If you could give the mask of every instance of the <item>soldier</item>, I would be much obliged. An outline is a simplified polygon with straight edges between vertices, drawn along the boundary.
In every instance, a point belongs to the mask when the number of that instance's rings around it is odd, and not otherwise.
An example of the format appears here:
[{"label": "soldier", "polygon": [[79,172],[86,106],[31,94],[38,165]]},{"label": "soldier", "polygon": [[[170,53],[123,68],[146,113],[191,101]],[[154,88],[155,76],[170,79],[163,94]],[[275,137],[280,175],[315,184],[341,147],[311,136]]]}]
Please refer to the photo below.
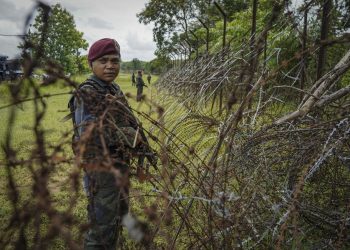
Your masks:
[{"label": "soldier", "polygon": [[149,73],[147,77],[148,84],[150,85],[151,81],[151,74]]},{"label": "soldier", "polygon": [[137,101],[138,103],[141,99],[143,91],[143,86],[146,86],[147,87],[144,82],[142,78],[142,71],[140,70],[139,69],[136,81],[137,93]]},{"label": "soldier", "polygon": [[134,71],[132,74],[132,86],[135,86],[136,84]]},{"label": "soldier", "polygon": [[140,136],[141,129],[132,113],[120,88],[114,81],[119,74],[120,64],[120,46],[114,39],[104,38],[94,43],[89,50],[88,59],[93,75],[81,84],[70,101],[70,109],[74,112],[73,121],[75,128],[73,149],[78,158],[81,157],[84,174],[83,180],[88,199],[88,218],[91,226],[85,235],[84,244],[84,249],[116,249],[121,226],[121,218],[128,213],[128,191],[130,158],[137,154],[138,145],[147,144],[146,139]]}]

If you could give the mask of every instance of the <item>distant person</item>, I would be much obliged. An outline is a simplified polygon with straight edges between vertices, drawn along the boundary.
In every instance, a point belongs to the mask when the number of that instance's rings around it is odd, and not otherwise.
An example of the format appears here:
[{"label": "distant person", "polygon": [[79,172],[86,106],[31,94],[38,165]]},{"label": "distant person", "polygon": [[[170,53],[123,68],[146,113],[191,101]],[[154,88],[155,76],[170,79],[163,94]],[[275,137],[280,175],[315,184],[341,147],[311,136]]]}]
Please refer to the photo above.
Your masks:
[{"label": "distant person", "polygon": [[131,80],[132,78],[132,86],[135,86],[136,84],[135,75],[134,71],[132,74]]},{"label": "distant person", "polygon": [[139,69],[138,74],[136,79],[137,95],[137,102],[141,101],[141,99],[143,91],[143,86],[146,86],[147,87],[144,82],[142,78],[142,71],[140,70]]},{"label": "distant person", "polygon": [[147,77],[148,84],[150,85],[151,83],[151,77],[152,79],[150,72]]}]

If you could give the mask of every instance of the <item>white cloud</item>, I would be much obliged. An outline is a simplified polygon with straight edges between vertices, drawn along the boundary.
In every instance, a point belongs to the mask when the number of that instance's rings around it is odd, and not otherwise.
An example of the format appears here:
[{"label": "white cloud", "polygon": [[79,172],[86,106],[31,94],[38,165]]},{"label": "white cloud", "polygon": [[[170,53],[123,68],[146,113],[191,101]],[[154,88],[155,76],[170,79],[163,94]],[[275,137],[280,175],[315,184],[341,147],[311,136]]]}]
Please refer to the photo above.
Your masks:
[{"label": "white cloud", "polygon": [[126,39],[127,43],[129,49],[134,50],[141,51],[154,50],[155,47],[153,42],[143,32],[141,33],[133,32],[129,32]]},{"label": "white cloud", "polygon": [[101,29],[113,29],[113,25],[110,23],[100,18],[96,17],[90,17],[89,19],[88,17],[87,25],[89,25],[91,27]]},{"label": "white cloud", "polygon": [[17,21],[19,16],[22,15],[23,9],[21,8],[16,7],[16,6],[13,2],[9,1],[1,0],[0,5],[1,5],[0,12],[0,20],[4,20],[13,21],[14,23],[18,23],[15,21]]},{"label": "white cloud", "polygon": [[0,30],[4,30],[7,29],[12,32],[10,33],[12,34],[16,34],[21,30],[17,27],[19,26],[14,22],[10,20],[0,20]]},{"label": "white cloud", "polygon": [[18,26],[19,25],[14,22],[10,20],[0,20],[0,54],[8,56],[12,58],[15,57],[19,56],[20,52],[20,51],[17,47],[21,40],[20,37],[14,36],[16,35],[20,35],[22,31]]},{"label": "white cloud", "polygon": [[[46,2],[52,5],[58,2],[73,15],[75,20],[77,29],[84,33],[84,38],[91,44],[100,38],[107,37],[115,38],[120,43],[122,52],[122,57],[124,61],[128,61],[135,57],[141,60],[149,61],[154,58],[155,45],[153,41],[152,27],[139,24],[136,14],[143,9],[147,0],[131,0],[129,1],[121,0],[48,0]],[[14,1],[8,0],[0,0],[0,14],[5,12],[0,19],[0,34],[20,34],[27,15],[35,5],[35,0],[18,0]],[[12,57],[16,54],[20,53],[17,48],[20,39],[0,36],[0,54],[6,54]],[[1,24],[4,19],[6,23]]]},{"label": "white cloud", "polygon": [[22,40],[16,37],[6,37],[1,39],[1,47],[0,54],[3,55],[9,56],[11,58],[19,57],[20,53],[20,51],[21,50],[17,49],[17,46],[20,42]]}]

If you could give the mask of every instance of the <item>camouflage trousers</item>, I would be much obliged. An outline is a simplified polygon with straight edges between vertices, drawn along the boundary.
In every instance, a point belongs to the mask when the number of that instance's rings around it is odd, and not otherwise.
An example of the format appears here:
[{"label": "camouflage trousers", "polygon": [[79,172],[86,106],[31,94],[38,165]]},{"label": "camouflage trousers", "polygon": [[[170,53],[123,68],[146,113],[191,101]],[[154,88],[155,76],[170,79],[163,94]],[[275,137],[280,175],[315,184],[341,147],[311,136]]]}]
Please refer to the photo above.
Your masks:
[{"label": "camouflage trousers", "polygon": [[143,91],[143,87],[141,86],[142,87],[138,86],[137,87],[137,99],[138,103],[141,99],[141,98]]},{"label": "camouflage trousers", "polygon": [[[115,175],[109,172],[93,171],[85,172],[84,177],[84,188],[87,194],[88,200],[88,214],[90,226],[89,230],[86,232],[84,240],[84,249],[88,250],[105,249],[116,249],[118,240],[118,236],[121,232],[121,219],[123,215],[127,214],[128,210],[128,186],[122,186],[118,185],[118,180],[116,180]],[[124,178],[128,178],[127,173],[123,173]]]}]

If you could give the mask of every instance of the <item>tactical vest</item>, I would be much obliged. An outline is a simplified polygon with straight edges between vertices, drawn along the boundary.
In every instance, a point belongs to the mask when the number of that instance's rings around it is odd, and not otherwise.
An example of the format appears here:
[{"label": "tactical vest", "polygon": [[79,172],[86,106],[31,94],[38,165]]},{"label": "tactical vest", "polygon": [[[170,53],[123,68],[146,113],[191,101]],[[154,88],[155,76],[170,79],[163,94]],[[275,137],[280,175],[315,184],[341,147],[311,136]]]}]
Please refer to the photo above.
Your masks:
[{"label": "tactical vest", "polygon": [[[83,82],[73,94],[68,103],[68,107],[71,113],[67,116],[72,120],[74,131],[73,129],[72,144],[73,151],[75,154],[75,150],[74,150],[76,142],[79,140],[79,135],[77,126],[75,118],[75,99],[79,96],[77,92],[82,90],[83,88],[87,86],[91,87],[102,100],[108,94],[118,97],[124,105],[125,108],[129,109],[128,104],[122,92],[119,87],[113,84],[102,86],[104,84],[89,78]],[[113,111],[115,112],[111,112],[113,116],[117,126],[124,127],[130,126],[136,128],[137,124],[130,122],[130,114],[127,118],[124,112]],[[98,103],[99,106],[103,104]],[[101,107],[102,110],[105,107]]]}]

